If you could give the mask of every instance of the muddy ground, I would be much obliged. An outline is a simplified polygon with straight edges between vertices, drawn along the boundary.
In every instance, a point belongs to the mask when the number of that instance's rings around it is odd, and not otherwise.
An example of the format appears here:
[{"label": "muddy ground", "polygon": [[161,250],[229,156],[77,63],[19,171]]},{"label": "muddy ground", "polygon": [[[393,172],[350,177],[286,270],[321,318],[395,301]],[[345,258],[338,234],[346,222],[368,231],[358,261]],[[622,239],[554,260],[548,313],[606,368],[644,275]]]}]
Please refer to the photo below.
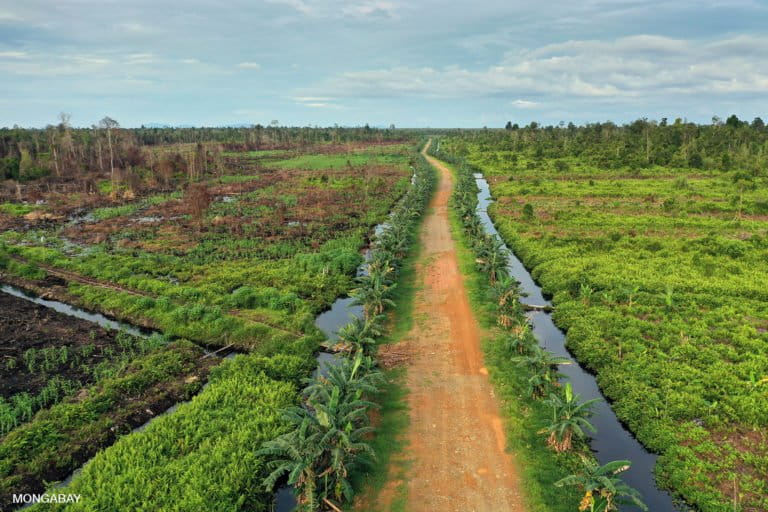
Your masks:
[{"label": "muddy ground", "polygon": [[[27,392],[33,395],[38,393],[53,375],[83,384],[93,382],[89,369],[106,360],[111,350],[114,357],[124,351],[118,343],[116,331],[104,329],[93,323],[59,313],[48,308],[8,294],[0,292],[0,366],[0,396],[7,398],[19,392]],[[45,363],[45,354],[42,349],[56,348],[58,352],[55,362],[52,351],[48,355],[49,363]],[[66,361],[62,361],[64,350],[66,350]],[[30,372],[29,363],[34,367]]]}]

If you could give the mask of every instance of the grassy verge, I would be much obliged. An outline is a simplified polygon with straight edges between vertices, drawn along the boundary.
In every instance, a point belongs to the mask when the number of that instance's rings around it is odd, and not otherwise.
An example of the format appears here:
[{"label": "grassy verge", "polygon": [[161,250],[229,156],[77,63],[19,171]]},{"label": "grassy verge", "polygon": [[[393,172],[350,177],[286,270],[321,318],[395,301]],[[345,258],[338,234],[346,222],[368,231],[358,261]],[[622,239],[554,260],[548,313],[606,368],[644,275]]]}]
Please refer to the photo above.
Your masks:
[{"label": "grassy verge", "polygon": [[[551,414],[550,409],[542,403],[528,398],[525,386],[525,379],[520,369],[513,364],[500,342],[501,333],[495,326],[495,305],[488,299],[488,287],[486,279],[475,267],[475,257],[454,208],[449,208],[449,216],[452,235],[456,243],[459,266],[464,278],[472,307],[481,325],[489,335],[481,342],[486,367],[495,390],[501,401],[508,447],[513,454],[524,483],[526,507],[529,512],[571,512],[581,496],[572,489],[553,487],[555,482],[580,468],[578,458],[571,453],[557,455],[546,446],[544,437],[538,433]],[[455,169],[446,163],[455,176]]]},{"label": "grassy verge", "polygon": [[[356,510],[376,510],[377,497],[384,493],[388,483],[404,481],[408,467],[408,462],[404,456],[404,449],[408,445],[405,436],[409,423],[408,407],[407,402],[408,390],[404,382],[406,370],[401,367],[385,372],[386,384],[374,401],[380,405],[376,429],[376,435],[371,444],[377,456],[374,466],[367,472],[359,477],[355,483],[363,490],[356,504]],[[415,295],[421,285],[417,279],[417,264],[420,260],[422,249],[419,234],[423,228],[423,220],[432,209],[426,207],[424,216],[414,229],[417,233],[400,270],[400,274],[395,291],[391,297],[395,304],[387,333],[380,339],[380,344],[394,344],[402,341],[411,330],[414,323]],[[407,486],[399,485],[395,488],[389,510],[393,512],[404,511]]]}]

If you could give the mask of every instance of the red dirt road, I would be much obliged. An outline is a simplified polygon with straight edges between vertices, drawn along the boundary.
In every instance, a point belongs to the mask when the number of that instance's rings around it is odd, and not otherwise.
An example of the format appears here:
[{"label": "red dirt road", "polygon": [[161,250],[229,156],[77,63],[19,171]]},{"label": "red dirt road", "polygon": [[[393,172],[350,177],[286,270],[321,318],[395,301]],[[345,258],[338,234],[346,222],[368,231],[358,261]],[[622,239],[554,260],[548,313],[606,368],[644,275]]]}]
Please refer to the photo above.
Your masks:
[{"label": "red dirt road", "polygon": [[408,434],[409,445],[402,454],[410,463],[405,480],[391,481],[376,501],[385,510],[400,486],[407,486],[406,511],[411,512],[503,512],[523,511],[521,482],[512,457],[505,449],[506,441],[498,403],[484,368],[480,345],[481,331],[469,303],[468,296],[458,264],[455,244],[451,236],[448,215],[448,202],[452,188],[452,173],[437,160],[427,157],[440,174],[440,184],[421,232],[422,251],[416,268],[420,287],[415,298],[415,325],[404,341],[409,345],[411,354],[406,380],[409,391],[410,423]]}]

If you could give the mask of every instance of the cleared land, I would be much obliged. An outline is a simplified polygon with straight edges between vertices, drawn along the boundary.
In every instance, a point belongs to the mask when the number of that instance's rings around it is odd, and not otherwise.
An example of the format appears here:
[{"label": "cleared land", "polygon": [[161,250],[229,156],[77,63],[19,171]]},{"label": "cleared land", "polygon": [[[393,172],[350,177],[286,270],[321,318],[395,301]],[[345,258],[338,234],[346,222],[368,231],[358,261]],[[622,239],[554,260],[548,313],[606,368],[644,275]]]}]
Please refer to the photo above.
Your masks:
[{"label": "cleared land", "polygon": [[[52,177],[44,184],[32,180],[6,194],[0,210],[0,280],[40,294],[162,332],[167,338],[137,338],[111,332],[0,293],[4,313],[11,312],[22,321],[3,315],[3,397],[14,406],[13,396],[37,396],[51,382],[68,384],[33,410],[24,409],[0,436],[0,509],[5,510],[11,492],[39,492],[97,454],[69,489],[87,496],[88,507],[111,509],[135,508],[150,501],[157,507],[175,506],[190,510],[212,502],[228,510],[268,510],[273,494],[262,486],[265,458],[256,453],[262,444],[287,430],[281,409],[298,401],[303,379],[310,374],[322,334],[314,325],[315,315],[354,287],[355,272],[372,231],[409,187],[415,152],[400,140],[299,145],[291,142],[257,151],[231,146],[225,150],[180,144],[148,148],[147,169],[137,164],[117,184],[96,172],[87,186],[73,177]],[[250,353],[232,361],[204,356],[204,348],[231,347]],[[174,404],[195,398],[140,432],[129,431]],[[192,151],[208,155],[184,164],[179,155]],[[216,364],[207,387],[200,393],[210,371]]]}]

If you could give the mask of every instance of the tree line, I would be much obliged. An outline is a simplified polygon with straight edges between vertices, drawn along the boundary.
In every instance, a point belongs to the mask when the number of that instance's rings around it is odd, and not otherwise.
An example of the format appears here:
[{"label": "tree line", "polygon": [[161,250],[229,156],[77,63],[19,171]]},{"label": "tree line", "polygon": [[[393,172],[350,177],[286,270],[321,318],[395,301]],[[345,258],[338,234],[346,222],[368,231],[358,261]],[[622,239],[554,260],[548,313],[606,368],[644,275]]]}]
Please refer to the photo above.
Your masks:
[{"label": "tree line", "polygon": [[[678,118],[671,122],[666,117],[659,121],[643,118],[621,126],[612,122],[592,123],[577,127],[573,123],[545,126],[534,122],[522,127],[509,121],[504,130],[487,129],[462,132],[467,140],[480,143],[480,150],[523,153],[535,158],[558,158],[565,159],[578,157],[582,162],[608,169],[639,169],[658,166],[728,171],[737,168],[753,172],[765,169],[768,164],[768,129],[761,118],[757,117],[751,122],[744,121],[733,115],[724,120],[714,117],[711,124],[697,124]],[[467,144],[457,140],[455,153],[462,157],[468,154]]]}]

